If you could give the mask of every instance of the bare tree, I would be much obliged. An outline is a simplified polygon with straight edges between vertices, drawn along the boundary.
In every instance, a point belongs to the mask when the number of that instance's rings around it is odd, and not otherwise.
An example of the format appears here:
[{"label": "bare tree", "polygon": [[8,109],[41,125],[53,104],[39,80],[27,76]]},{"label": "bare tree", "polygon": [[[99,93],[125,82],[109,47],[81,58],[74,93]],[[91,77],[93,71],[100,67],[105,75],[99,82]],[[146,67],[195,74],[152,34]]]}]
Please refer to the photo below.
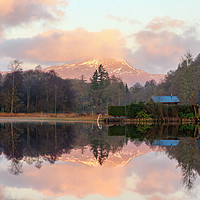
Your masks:
[{"label": "bare tree", "polygon": [[11,99],[11,113],[13,113],[14,103],[14,99],[16,90],[16,86],[17,84],[15,80],[15,73],[18,71],[22,71],[22,67],[21,66],[23,62],[18,60],[19,59],[14,59],[16,60],[11,61],[8,66],[9,68],[12,72],[12,84]]},{"label": "bare tree", "polygon": [[42,69],[41,65],[37,65],[35,68],[35,70],[40,71],[38,70],[42,70]]},{"label": "bare tree", "polygon": [[22,71],[22,66],[23,62],[17,59],[16,59],[12,61],[11,61],[8,66],[8,67],[12,72],[21,71]]}]

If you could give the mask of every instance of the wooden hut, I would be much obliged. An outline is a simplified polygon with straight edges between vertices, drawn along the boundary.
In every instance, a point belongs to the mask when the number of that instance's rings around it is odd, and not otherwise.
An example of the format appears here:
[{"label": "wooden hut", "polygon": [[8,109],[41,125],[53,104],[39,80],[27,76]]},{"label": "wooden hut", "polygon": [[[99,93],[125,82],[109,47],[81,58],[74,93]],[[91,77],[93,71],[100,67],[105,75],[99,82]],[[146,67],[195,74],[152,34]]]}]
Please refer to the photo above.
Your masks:
[{"label": "wooden hut", "polygon": [[172,96],[173,95],[169,96],[155,96],[151,97],[151,101],[155,102],[153,103],[158,103],[170,105],[173,104],[173,105],[175,104],[179,104],[180,102],[179,98],[176,96]]}]

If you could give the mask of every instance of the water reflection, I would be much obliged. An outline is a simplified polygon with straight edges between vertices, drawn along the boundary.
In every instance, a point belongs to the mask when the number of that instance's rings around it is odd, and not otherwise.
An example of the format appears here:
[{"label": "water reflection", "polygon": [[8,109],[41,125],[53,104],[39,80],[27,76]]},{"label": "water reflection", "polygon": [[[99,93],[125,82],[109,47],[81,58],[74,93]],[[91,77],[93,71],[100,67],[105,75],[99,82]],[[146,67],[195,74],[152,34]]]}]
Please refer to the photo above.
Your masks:
[{"label": "water reflection", "polygon": [[[141,181],[135,187],[135,191],[147,192],[147,188],[151,188],[151,192],[156,189],[151,186],[152,181],[157,188],[162,187],[156,183],[157,177],[161,175],[165,183],[160,190],[166,188],[166,183],[169,178],[178,180],[179,175],[176,175],[176,170],[172,175],[172,171],[166,169],[167,164],[159,164],[160,168],[152,168],[152,163],[148,169],[144,167],[153,161],[157,165],[158,160],[151,161],[155,156],[153,152],[161,152],[162,157],[166,156],[174,163],[176,160],[176,166],[181,172],[181,182],[183,186],[190,190],[194,187],[200,172],[200,152],[199,127],[194,125],[170,126],[146,125],[124,126],[103,126],[101,131],[96,125],[79,123],[73,124],[55,122],[51,123],[0,123],[0,148],[1,154],[7,158],[9,164],[7,170],[10,174],[31,177],[32,182],[40,188],[44,194],[52,196],[53,194],[60,195],[66,195],[66,191],[71,195],[78,191],[77,197],[83,197],[86,195],[100,193],[105,196],[113,196],[120,195],[121,188],[128,184],[127,181],[131,181],[131,185],[137,184],[132,180],[124,180],[120,177],[131,177],[125,170],[124,166],[135,168],[142,155],[151,155],[151,158],[147,156],[138,167],[138,170],[144,168],[142,173],[138,172]],[[29,166],[34,166],[40,171],[33,171],[26,167]],[[133,158],[138,158],[137,163],[130,163]],[[49,175],[48,183],[44,181]],[[84,166],[77,166],[78,162]],[[135,173],[134,180],[138,180]],[[95,181],[89,177],[96,177]],[[49,189],[43,186],[47,184]],[[74,163],[73,165],[65,164],[68,163]],[[53,183],[57,184],[56,189]],[[165,159],[161,162],[166,163]],[[108,167],[105,171],[104,167]],[[50,169],[49,165],[53,166]],[[80,173],[82,177],[80,180]],[[93,168],[87,168],[88,166]]]},{"label": "water reflection", "polygon": [[197,177],[200,173],[200,140],[198,132],[200,130],[198,125],[189,124],[179,126],[175,125],[173,126],[163,125],[146,125],[124,126],[113,126],[109,127],[108,134],[111,135],[125,135],[130,138],[131,141],[135,143],[140,145],[140,142],[144,141],[147,145],[165,147],[165,151],[170,159],[175,159],[179,162],[177,167],[180,167],[182,172],[182,179],[181,181],[183,186],[184,186],[189,190],[191,190],[195,181]]},{"label": "water reflection", "polygon": [[101,131],[95,126],[80,124],[72,125],[74,124],[56,123],[51,124],[47,123],[5,123],[1,124],[0,131],[0,147],[1,153],[5,154],[8,160],[12,160],[12,163],[10,167],[10,172],[16,175],[22,173],[22,166],[20,162],[22,160],[29,164],[34,164],[37,168],[41,168],[43,161],[49,161],[52,165],[60,157],[64,154],[70,154],[71,150],[76,149],[81,149],[83,155],[85,149],[89,144],[90,150],[98,161],[101,166],[108,157],[110,152],[114,153],[121,150],[123,146],[127,141],[126,137],[108,137],[107,131],[107,127],[103,127]]}]

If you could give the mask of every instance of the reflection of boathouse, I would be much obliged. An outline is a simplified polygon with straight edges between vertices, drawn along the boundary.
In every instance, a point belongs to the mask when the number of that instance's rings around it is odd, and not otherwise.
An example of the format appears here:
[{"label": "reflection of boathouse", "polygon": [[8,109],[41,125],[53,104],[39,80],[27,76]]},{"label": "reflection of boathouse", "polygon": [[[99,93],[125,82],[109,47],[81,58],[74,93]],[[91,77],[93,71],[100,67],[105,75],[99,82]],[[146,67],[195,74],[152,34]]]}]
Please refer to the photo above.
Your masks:
[{"label": "reflection of boathouse", "polygon": [[178,139],[164,139],[160,140],[154,140],[154,143],[153,141],[152,145],[157,146],[177,146],[179,144],[180,140]]}]

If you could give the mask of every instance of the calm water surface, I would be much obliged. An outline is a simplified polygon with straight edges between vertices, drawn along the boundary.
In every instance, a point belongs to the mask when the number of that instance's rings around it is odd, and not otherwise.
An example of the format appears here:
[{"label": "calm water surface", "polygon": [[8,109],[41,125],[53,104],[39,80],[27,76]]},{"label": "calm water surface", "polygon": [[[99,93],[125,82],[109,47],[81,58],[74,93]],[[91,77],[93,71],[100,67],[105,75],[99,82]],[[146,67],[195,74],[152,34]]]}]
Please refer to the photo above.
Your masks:
[{"label": "calm water surface", "polygon": [[135,126],[103,126],[101,130],[94,124],[46,122],[6,122],[0,121],[0,128],[0,199],[3,200],[49,200],[104,199],[125,199],[150,200],[173,199],[177,200],[188,199],[200,199],[200,156],[199,127],[194,125],[174,126],[139,125]]}]

